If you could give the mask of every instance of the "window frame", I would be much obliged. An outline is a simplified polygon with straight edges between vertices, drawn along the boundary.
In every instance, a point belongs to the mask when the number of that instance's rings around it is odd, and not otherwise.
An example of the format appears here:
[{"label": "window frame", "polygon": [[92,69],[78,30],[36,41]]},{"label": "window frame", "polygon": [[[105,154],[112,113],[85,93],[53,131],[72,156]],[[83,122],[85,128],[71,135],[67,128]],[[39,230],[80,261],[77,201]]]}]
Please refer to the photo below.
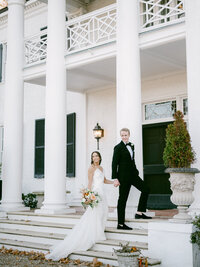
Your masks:
[{"label": "window frame", "polygon": [[[67,157],[67,155],[69,151],[69,146],[73,147],[72,148],[72,157],[70,154],[70,158],[66,157],[66,171],[66,177],[73,178],[75,177],[76,173],[76,113],[70,113],[66,115],[66,126],[68,126],[67,128],[66,137],[66,155]],[[45,166],[45,159],[44,157],[43,160],[43,173],[38,174],[37,172],[36,174],[36,149],[44,149],[44,156],[45,158],[45,119],[43,118],[41,119],[36,119],[35,122],[35,135],[34,154],[34,178],[44,178]],[[37,139],[36,132],[37,128],[36,128],[38,120],[39,121],[44,121],[44,145],[36,146],[36,141],[37,143],[36,137]],[[68,124],[69,118],[72,118],[72,128],[71,130],[69,126]],[[69,141],[69,133],[70,129],[72,132],[72,140]],[[72,158],[72,162],[69,161],[69,159],[71,160]],[[71,162],[72,166],[68,164],[70,164]],[[70,173],[69,171],[70,168]]]}]

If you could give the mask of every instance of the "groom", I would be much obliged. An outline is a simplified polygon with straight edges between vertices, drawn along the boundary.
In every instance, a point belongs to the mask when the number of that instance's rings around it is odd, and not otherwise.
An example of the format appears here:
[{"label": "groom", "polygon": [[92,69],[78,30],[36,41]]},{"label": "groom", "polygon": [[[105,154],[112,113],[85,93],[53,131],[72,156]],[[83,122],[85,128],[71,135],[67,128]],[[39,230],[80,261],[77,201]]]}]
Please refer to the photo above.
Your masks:
[{"label": "groom", "polygon": [[114,183],[115,187],[119,185],[119,195],[117,208],[118,216],[118,224],[117,229],[133,230],[125,224],[125,212],[126,204],[131,186],[135,186],[137,189],[141,191],[141,195],[139,201],[137,212],[135,215],[135,219],[151,219],[152,217],[147,216],[142,212],[146,211],[147,202],[149,190],[146,186],[144,182],[139,176],[139,172],[136,167],[134,157],[134,145],[129,142],[130,130],[126,128],[122,128],[120,132],[121,139],[122,139],[120,143],[114,147],[114,150],[112,162],[112,179],[115,179]]}]

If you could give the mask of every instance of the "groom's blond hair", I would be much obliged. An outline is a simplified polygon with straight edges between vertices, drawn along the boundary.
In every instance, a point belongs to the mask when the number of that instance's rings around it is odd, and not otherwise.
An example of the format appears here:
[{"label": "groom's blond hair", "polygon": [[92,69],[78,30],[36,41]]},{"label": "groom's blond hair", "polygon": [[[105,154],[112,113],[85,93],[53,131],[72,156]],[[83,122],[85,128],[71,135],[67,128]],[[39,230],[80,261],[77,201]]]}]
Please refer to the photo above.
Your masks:
[{"label": "groom's blond hair", "polygon": [[122,128],[120,131],[120,135],[122,131],[128,132],[129,136],[130,134],[130,130],[127,128]]}]

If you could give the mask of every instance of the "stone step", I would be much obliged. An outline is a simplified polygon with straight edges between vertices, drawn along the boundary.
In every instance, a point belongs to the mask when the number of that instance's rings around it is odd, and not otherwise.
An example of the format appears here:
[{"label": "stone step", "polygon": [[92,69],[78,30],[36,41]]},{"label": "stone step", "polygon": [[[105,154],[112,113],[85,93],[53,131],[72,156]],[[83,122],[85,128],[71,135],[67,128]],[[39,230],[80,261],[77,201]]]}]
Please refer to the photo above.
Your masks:
[{"label": "stone step", "polygon": [[126,230],[119,230],[115,228],[110,227],[106,227],[105,233],[106,231],[106,237],[109,239],[121,240],[122,239],[125,241],[133,241],[144,242],[148,242],[148,230],[144,229],[140,229]]},{"label": "stone step", "polygon": [[[7,213],[8,219],[15,220],[35,221],[57,223],[63,223],[74,224],[80,219],[81,215],[75,214],[55,215],[43,214],[39,214],[29,211],[25,211],[20,212],[9,212]],[[127,219],[126,221],[127,225],[131,226],[133,228],[143,229],[147,229],[148,227],[148,221],[150,220]],[[117,225],[117,221],[116,217],[108,217],[107,221],[106,226],[111,227],[116,227]],[[158,218],[153,219],[158,221]]]},{"label": "stone step", "polygon": [[[105,264],[109,264],[113,266],[118,266],[116,255],[112,252],[99,251],[87,250],[89,251],[81,252],[77,252],[70,255],[71,260],[72,259],[79,259],[85,261],[92,261],[94,257],[98,259],[100,261]],[[47,245],[24,241],[25,242],[6,239],[0,239],[0,244],[7,248],[11,248],[20,250],[33,251],[39,251],[44,253],[48,251],[49,247]],[[148,259],[148,266],[160,266],[160,261],[158,260],[152,259]]]},{"label": "stone step", "polygon": [[[19,221],[3,219],[4,220],[0,220],[1,229],[4,228],[21,229],[29,231],[33,230],[40,232],[44,232],[62,234],[68,234],[71,230],[73,226],[74,225],[55,223],[40,222],[30,221]],[[148,231],[145,229],[122,230],[119,230],[115,228],[110,227],[106,227],[105,231],[107,239],[113,239],[129,241],[147,242],[148,235]]]},{"label": "stone step", "polygon": [[34,229],[41,232],[46,232],[51,233],[51,232],[63,234],[67,234],[72,229],[73,225],[69,224],[53,223],[42,222],[36,221],[32,221],[26,220],[28,221],[11,220],[3,219],[4,220],[0,220],[0,227],[2,228],[19,229],[30,230]]},{"label": "stone step", "polygon": [[[6,239],[10,239],[18,241],[29,241],[43,244],[52,245],[64,239],[66,235],[62,234],[50,233],[43,233],[35,231],[31,231],[16,229],[2,228],[0,231],[1,238]],[[95,244],[92,249],[96,251],[106,251],[113,252],[113,249],[118,249],[120,243],[127,243],[123,240],[114,240],[108,239],[104,241],[100,241]],[[138,247],[145,256],[146,256],[148,247],[147,243],[141,242],[129,242],[129,245]]]}]

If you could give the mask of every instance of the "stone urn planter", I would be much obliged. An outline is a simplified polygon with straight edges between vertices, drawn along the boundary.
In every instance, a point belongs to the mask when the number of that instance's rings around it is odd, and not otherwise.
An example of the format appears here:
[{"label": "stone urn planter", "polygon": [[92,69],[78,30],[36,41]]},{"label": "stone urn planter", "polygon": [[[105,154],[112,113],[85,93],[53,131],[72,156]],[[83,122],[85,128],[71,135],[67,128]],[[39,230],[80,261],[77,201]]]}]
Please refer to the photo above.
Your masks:
[{"label": "stone urn planter", "polygon": [[140,255],[140,250],[135,247],[133,247],[129,246],[129,242],[128,242],[125,244],[119,243],[120,247],[119,249],[114,249],[114,251],[117,257],[118,262],[118,266],[121,267],[138,267],[138,259]]},{"label": "stone urn planter", "polygon": [[166,130],[166,143],[163,154],[164,165],[167,167],[166,172],[170,173],[170,180],[172,193],[171,200],[174,204],[178,206],[178,214],[173,217],[172,222],[189,223],[192,221],[192,217],[189,215],[187,210],[189,205],[191,205],[194,200],[192,193],[194,189],[195,179],[195,173],[199,172],[199,170],[195,168],[191,168],[191,164],[195,162],[196,158],[195,153],[193,149],[191,144],[191,140],[184,117],[183,113],[180,111],[176,111],[174,115],[174,122],[171,124],[169,124]]},{"label": "stone urn planter", "polygon": [[172,193],[171,198],[170,198],[173,204],[177,205],[178,213],[169,221],[176,222],[180,222],[189,223],[192,221],[192,217],[188,214],[188,207],[193,203],[194,199],[192,192],[194,191],[195,179],[195,173],[199,173],[199,170],[195,168],[169,168],[165,170],[167,171],[166,172],[170,173],[170,179],[169,179],[171,187]]},{"label": "stone urn planter", "polygon": [[138,267],[138,260],[140,253],[138,252],[129,252],[131,253],[126,252],[122,253],[124,252],[116,252],[115,250],[115,253],[117,256],[118,263],[119,267]]}]

